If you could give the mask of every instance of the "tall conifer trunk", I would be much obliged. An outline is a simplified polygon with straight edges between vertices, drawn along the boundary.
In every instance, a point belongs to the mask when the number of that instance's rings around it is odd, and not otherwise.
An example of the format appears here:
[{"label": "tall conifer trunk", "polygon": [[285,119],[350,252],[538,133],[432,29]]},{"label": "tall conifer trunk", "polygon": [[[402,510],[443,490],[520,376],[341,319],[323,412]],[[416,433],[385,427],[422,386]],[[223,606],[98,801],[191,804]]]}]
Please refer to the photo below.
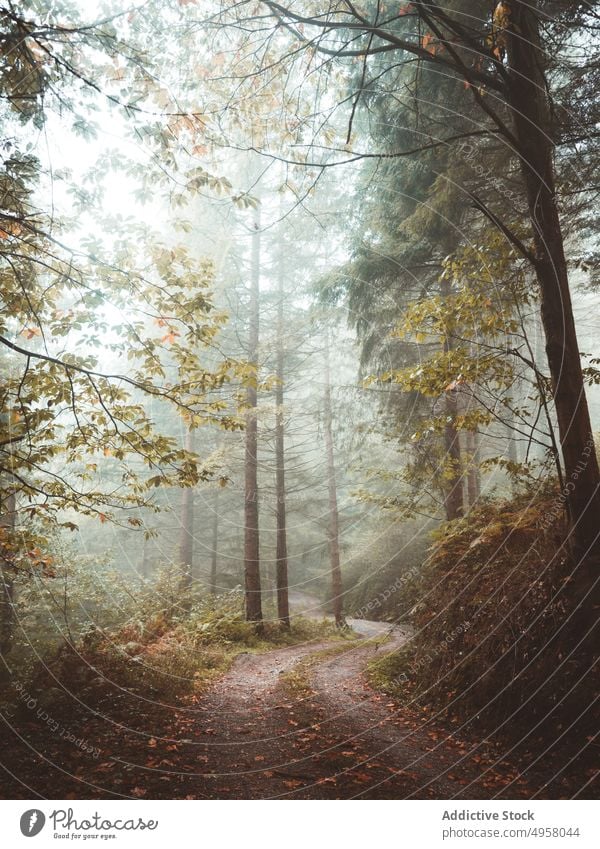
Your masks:
[{"label": "tall conifer trunk", "polygon": [[217,489],[214,496],[213,505],[212,530],[211,558],[210,581],[210,592],[214,597],[217,593],[217,578],[218,556],[219,528],[219,515],[218,511],[219,505],[219,490]]},{"label": "tall conifer trunk", "polygon": [[145,582],[150,573],[150,539],[145,535],[142,548],[142,556],[141,560],[140,571],[142,582]]},{"label": "tall conifer trunk", "polygon": [[275,439],[276,461],[276,581],[277,593],[277,612],[278,618],[286,628],[290,627],[286,514],[285,460],[284,387],[284,286],[283,243],[280,247],[278,265],[277,344],[277,353],[276,374],[277,378],[276,397],[276,430]]},{"label": "tall conifer trunk", "polygon": [[[244,540],[246,617],[248,621],[256,622],[258,630],[262,629],[262,610],[260,568],[258,490],[258,455],[257,391],[256,384],[247,386],[246,401],[248,411],[246,416],[245,465],[245,535]],[[258,374],[259,316],[261,243],[260,228],[260,214],[257,209],[252,236],[251,275],[249,310],[248,356],[251,363],[255,365]]]},{"label": "tall conifer trunk", "polygon": [[329,340],[327,334],[325,345],[324,396],[324,435],[326,451],[328,492],[328,536],[331,576],[332,606],[335,622],[338,627],[343,627],[345,623],[343,612],[343,592],[341,572],[339,542],[339,517],[337,501],[336,476],[332,421],[331,386]]},{"label": "tall conifer trunk", "polygon": [[[460,435],[456,427],[456,421],[458,413],[458,396],[456,388],[447,388],[444,401],[446,416],[446,423],[444,429],[444,437],[445,459],[448,470],[448,479],[446,483],[444,501],[447,520],[451,521],[461,517],[464,512],[464,486],[461,457]],[[444,279],[441,283],[441,291],[442,297],[449,297],[451,290],[450,282]],[[452,348],[452,340],[449,335],[446,335],[443,342],[444,353],[448,353]]]},{"label": "tall conifer trunk", "polygon": [[480,495],[479,449],[479,435],[478,431],[472,430],[468,430],[466,434],[466,451],[468,458],[468,471],[467,480],[468,498],[469,508],[476,505]]},{"label": "tall conifer trunk", "polygon": [[[180,521],[179,552],[179,560],[182,570],[182,589],[188,596],[183,603],[188,604],[191,600],[189,596],[193,581],[194,533],[194,487],[187,487],[182,490],[182,497]],[[193,431],[187,429],[184,440],[185,451],[194,452],[195,439]]]}]

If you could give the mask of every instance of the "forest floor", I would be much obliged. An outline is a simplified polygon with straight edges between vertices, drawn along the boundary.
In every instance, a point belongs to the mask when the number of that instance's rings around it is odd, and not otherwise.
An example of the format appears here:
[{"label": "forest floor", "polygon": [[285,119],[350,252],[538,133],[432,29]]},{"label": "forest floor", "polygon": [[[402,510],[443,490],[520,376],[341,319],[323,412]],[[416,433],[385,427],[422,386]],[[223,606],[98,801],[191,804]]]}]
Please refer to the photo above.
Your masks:
[{"label": "forest floor", "polygon": [[[176,705],[124,701],[119,713],[68,717],[69,732],[97,751],[92,755],[32,721],[16,735],[9,730],[3,758],[18,774],[0,776],[0,795],[4,798],[171,798],[178,799],[293,798],[297,799],[366,798],[388,799],[459,798],[468,799],[569,797],[569,787],[539,773],[523,775],[515,764],[499,758],[489,743],[461,738],[422,711],[400,708],[392,699],[370,688],[363,674],[369,661],[399,646],[410,637],[410,628],[360,620],[348,620],[356,636],[345,640],[327,639],[255,654],[241,654],[227,672],[204,693],[183,696]],[[297,596],[296,603],[310,616],[310,598]]]}]

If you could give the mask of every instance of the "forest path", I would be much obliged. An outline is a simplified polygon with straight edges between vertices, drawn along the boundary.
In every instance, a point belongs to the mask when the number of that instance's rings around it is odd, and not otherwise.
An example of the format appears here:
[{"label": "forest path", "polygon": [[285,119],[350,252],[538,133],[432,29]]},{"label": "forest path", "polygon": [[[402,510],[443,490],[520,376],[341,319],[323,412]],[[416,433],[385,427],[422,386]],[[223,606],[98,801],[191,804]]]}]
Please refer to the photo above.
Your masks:
[{"label": "forest path", "polygon": [[[295,798],[299,799],[356,798],[489,798],[515,778],[508,795],[527,798],[532,792],[509,764],[487,770],[493,760],[480,751],[480,746],[459,740],[422,717],[407,713],[387,697],[371,689],[363,676],[368,661],[400,646],[410,638],[410,628],[365,620],[348,620],[361,639],[342,641],[333,639],[238,657],[231,669],[204,695],[193,699],[194,721],[186,720],[188,742],[179,747],[177,762],[182,797],[198,798]],[[304,615],[311,615],[309,597],[300,605]]]},{"label": "forest path", "polygon": [[[492,753],[480,742],[461,739],[423,712],[408,709],[368,685],[364,672],[369,661],[403,645],[410,637],[410,627],[351,618],[349,622],[358,637],[322,639],[260,653],[241,653],[227,673],[205,692],[185,697],[168,706],[123,695],[119,718],[85,713],[68,727],[99,750],[93,758],[39,724],[31,739],[11,737],[11,762],[20,764],[18,780],[6,775],[0,782],[0,791],[7,798],[142,798],[191,799],[466,798],[530,798],[542,782],[538,776],[533,786],[520,777],[517,769],[507,762],[495,766]],[[292,594],[292,613],[322,618],[321,603],[306,594]]]}]

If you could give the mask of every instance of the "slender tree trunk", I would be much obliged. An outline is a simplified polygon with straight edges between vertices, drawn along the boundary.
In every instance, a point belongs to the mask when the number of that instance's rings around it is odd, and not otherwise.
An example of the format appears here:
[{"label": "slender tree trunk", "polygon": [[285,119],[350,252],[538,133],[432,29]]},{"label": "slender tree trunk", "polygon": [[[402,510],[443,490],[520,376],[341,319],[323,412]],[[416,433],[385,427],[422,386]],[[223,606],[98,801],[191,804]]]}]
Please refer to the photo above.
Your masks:
[{"label": "slender tree trunk", "polygon": [[276,374],[277,378],[276,397],[276,431],[275,435],[276,469],[276,567],[277,611],[278,618],[286,628],[290,628],[286,515],[285,460],[284,389],[284,291],[283,246],[281,246],[279,257],[277,321],[277,353]]},{"label": "slender tree trunk", "polygon": [[536,272],[541,295],[541,314],[546,340],[546,350],[552,383],[566,481],[565,487],[572,527],[573,555],[579,567],[568,587],[577,607],[577,617],[582,633],[596,622],[593,587],[600,567],[600,474],[593,439],[568,280],[563,238],[555,194],[551,112],[544,69],[545,61],[540,41],[536,8],[520,0],[511,0],[507,49],[509,75],[509,97],[532,225]]},{"label": "slender tree trunk", "polygon": [[[510,464],[516,467],[519,461],[518,448],[514,430],[510,422],[506,422],[505,424],[507,444],[507,458]],[[511,493],[516,496],[517,489],[515,477],[511,475]]]},{"label": "slender tree trunk", "polygon": [[217,489],[214,496],[213,505],[212,539],[211,554],[210,587],[210,592],[214,597],[217,593],[217,578],[218,556],[219,524],[219,515],[218,511],[219,503],[219,490]]},{"label": "slender tree trunk", "polygon": [[[247,386],[246,401],[248,411],[246,417],[245,470],[245,587],[246,617],[248,621],[256,622],[258,629],[262,629],[262,612],[259,539],[258,472],[257,388],[255,384]],[[252,237],[251,282],[249,312],[249,336],[248,353],[250,362],[254,364],[258,372],[260,270],[260,216],[257,210]]]},{"label": "slender tree trunk", "polygon": [[[13,644],[15,619],[14,612],[14,571],[12,565],[0,547],[0,656],[4,660],[10,652]],[[0,528],[7,530],[13,530],[15,526],[16,510],[16,500],[13,492],[2,500],[0,519]],[[0,660],[0,679],[8,677],[8,671],[7,667]]]},{"label": "slender tree trunk", "polygon": [[[548,436],[552,445],[553,458],[558,474],[560,465],[559,480],[562,473],[562,456],[558,453],[560,438],[557,432],[557,423],[552,417],[552,412],[548,405],[544,391],[545,387],[542,383],[538,374],[535,374],[540,396],[540,403],[548,429]],[[545,347],[545,333],[540,311],[535,317],[535,344],[531,353],[537,370],[546,373],[547,357]],[[538,444],[532,452],[532,456],[542,462],[547,460],[547,449]]]},{"label": "slender tree trunk", "polygon": [[[460,437],[455,424],[458,413],[458,394],[456,389],[450,388],[445,391],[445,402],[446,424],[444,430],[444,444],[447,464],[449,468],[449,477],[447,482],[444,501],[447,520],[452,521],[464,515],[464,484],[462,470]],[[441,289],[442,297],[449,297],[451,289],[450,283],[442,280]],[[452,341],[447,335],[444,340],[444,352],[448,353],[452,348]]]},{"label": "slender tree trunk", "polygon": [[508,445],[507,455],[508,459],[511,464],[516,464],[519,462],[517,441],[516,442],[514,429],[508,421],[505,425]]},{"label": "slender tree trunk", "polygon": [[144,539],[142,549],[142,554],[140,570],[141,577],[143,582],[149,577],[150,567],[150,558],[149,553],[150,541],[148,537],[144,535]]},{"label": "slender tree trunk", "polygon": [[455,389],[445,392],[445,409],[447,421],[444,430],[444,442],[449,474],[445,498],[445,504],[446,516],[449,521],[459,518],[464,515],[464,491],[461,456],[460,436],[455,425],[457,413],[457,394]]},{"label": "slender tree trunk", "polygon": [[[194,547],[194,487],[187,487],[182,490],[181,514],[180,518],[179,559],[182,571],[182,578],[181,582],[182,590],[188,595],[184,600],[185,604],[191,603],[190,593],[192,586]],[[184,445],[186,451],[194,452],[194,431],[186,430]]]},{"label": "slender tree trunk", "polygon": [[324,434],[327,462],[328,499],[329,509],[328,535],[331,576],[332,605],[335,622],[338,627],[345,627],[343,612],[343,592],[340,561],[339,540],[339,518],[337,502],[336,477],[332,422],[331,383],[329,348],[329,339],[327,334],[325,345],[324,398]]},{"label": "slender tree trunk", "polygon": [[[467,501],[469,509],[474,507],[477,503],[481,492],[481,478],[479,465],[480,459],[480,434],[477,426],[466,431],[467,477]],[[466,407],[466,413],[474,412],[477,408],[478,404],[474,394],[471,389],[466,395],[467,400]],[[476,355],[475,347],[471,345],[470,352],[472,357]]]},{"label": "slender tree trunk", "polygon": [[478,431],[469,430],[466,434],[466,448],[468,459],[468,474],[467,481],[468,499],[469,507],[475,506],[479,498],[481,489],[480,484],[479,459],[479,435]]}]

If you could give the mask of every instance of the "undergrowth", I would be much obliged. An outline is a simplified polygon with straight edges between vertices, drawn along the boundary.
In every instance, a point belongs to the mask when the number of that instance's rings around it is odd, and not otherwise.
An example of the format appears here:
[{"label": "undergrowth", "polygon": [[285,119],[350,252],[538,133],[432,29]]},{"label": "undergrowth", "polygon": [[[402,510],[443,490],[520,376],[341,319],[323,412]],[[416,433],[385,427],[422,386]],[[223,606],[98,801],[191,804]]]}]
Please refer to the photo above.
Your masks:
[{"label": "undergrowth", "polygon": [[265,651],[281,646],[292,645],[335,635],[336,630],[331,622],[293,617],[291,630],[285,629],[277,622],[265,622],[260,634],[252,624],[244,621],[243,596],[238,592],[197,600],[189,610],[172,601],[168,595],[155,588],[153,592],[139,598],[125,621],[105,628],[97,621],[87,623],[77,638],[63,640],[59,647],[33,665],[27,681],[20,678],[17,685],[36,698],[39,706],[74,709],[76,700],[105,709],[128,703],[137,696],[151,702],[168,703],[190,692],[199,693],[227,669],[240,653]]},{"label": "undergrowth", "polygon": [[[525,495],[511,501],[483,503],[464,519],[444,525],[435,535],[433,546],[418,575],[416,599],[410,615],[416,634],[407,645],[369,665],[370,683],[416,709],[437,712],[456,723],[471,725],[479,733],[501,740],[522,741],[526,748],[540,738],[559,739],[568,717],[577,714],[577,669],[567,661],[568,648],[561,653],[548,640],[559,633],[565,618],[564,593],[569,571],[568,553],[563,546],[564,530],[562,523],[546,521],[556,502],[556,494],[550,493],[540,497]],[[580,722],[581,741],[586,741],[586,717]],[[411,587],[411,601],[415,600],[414,587]]]}]

